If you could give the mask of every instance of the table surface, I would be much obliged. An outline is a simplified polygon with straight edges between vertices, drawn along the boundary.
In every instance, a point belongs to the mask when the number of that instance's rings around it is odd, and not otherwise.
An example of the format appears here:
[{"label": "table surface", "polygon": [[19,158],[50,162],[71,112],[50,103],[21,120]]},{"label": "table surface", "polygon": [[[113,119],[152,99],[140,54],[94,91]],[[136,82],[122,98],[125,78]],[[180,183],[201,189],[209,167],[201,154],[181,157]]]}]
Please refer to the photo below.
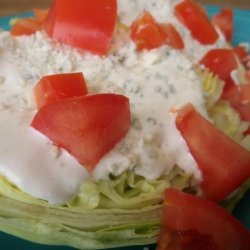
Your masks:
[{"label": "table surface", "polygon": [[[45,8],[49,6],[51,2],[51,0],[41,0],[37,1],[31,0],[0,0],[0,16],[4,16],[13,15],[21,12],[33,10],[31,9],[35,8]],[[198,2],[224,6],[229,7],[242,8],[246,9],[250,9],[250,0],[198,0]]]}]

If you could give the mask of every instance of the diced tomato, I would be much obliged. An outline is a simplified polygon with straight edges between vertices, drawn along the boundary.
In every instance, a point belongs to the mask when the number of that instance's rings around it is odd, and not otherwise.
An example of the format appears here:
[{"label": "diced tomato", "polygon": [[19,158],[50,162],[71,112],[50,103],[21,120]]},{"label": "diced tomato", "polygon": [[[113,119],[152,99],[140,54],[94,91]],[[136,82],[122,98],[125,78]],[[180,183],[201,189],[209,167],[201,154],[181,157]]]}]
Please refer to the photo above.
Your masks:
[{"label": "diced tomato", "polygon": [[51,7],[48,15],[44,23],[44,29],[50,37],[62,43],[66,44],[86,50],[96,54],[103,55],[107,53],[115,27],[117,14],[117,5],[116,0],[74,0],[54,0]]},{"label": "diced tomato", "polygon": [[224,209],[211,201],[172,189],[166,189],[165,195],[161,228],[158,240],[157,250],[219,250],[246,250],[250,249],[250,234],[245,227]]},{"label": "diced tomato", "polygon": [[239,46],[234,47],[233,49],[234,51],[240,59],[240,60],[244,60],[248,55],[248,53],[247,49],[243,46],[237,45]]},{"label": "diced tomato", "polygon": [[82,73],[69,73],[65,74],[50,75],[42,77],[39,81],[34,88],[34,92],[38,108],[40,108],[44,105],[64,99],[79,96],[84,95],[88,93],[86,84]]},{"label": "diced tomato", "polygon": [[29,35],[33,34],[37,31],[41,29],[41,25],[40,22],[33,18],[21,18],[23,19],[19,19],[11,28],[10,32],[12,36],[16,36]]},{"label": "diced tomato", "polygon": [[250,122],[250,103],[246,103],[244,104],[239,105],[235,107],[234,107],[239,113],[242,119],[242,120]]},{"label": "diced tomato", "polygon": [[173,48],[176,49],[183,49],[184,47],[184,43],[180,35],[177,30],[176,30],[172,24],[161,24],[161,26],[163,29],[166,35],[166,44],[167,44]]},{"label": "diced tomato", "polygon": [[191,0],[183,0],[183,1],[176,5],[174,10],[176,15],[180,22],[184,24],[190,31],[193,37],[194,38],[200,42],[200,43],[205,45],[210,44],[214,44],[218,38],[219,37],[214,27],[203,9],[196,3]]},{"label": "diced tomato", "polygon": [[145,49],[149,50],[152,49],[157,48],[165,44],[169,45],[176,49],[180,49],[184,48],[184,44],[181,37],[174,27],[170,24],[161,24],[157,22],[149,12],[145,11],[132,23],[131,30],[131,38],[136,44],[138,51]]},{"label": "diced tomato", "polygon": [[250,70],[249,70],[247,71],[246,72],[245,77],[247,81],[247,83],[250,83]]},{"label": "diced tomato", "polygon": [[49,11],[48,9],[35,9],[33,10],[35,18],[35,19],[40,22],[43,23],[47,16]]},{"label": "diced tomato", "polygon": [[145,11],[144,11],[142,15],[141,15],[132,23],[131,30],[131,36],[132,40],[136,43],[137,49],[138,50],[148,49],[148,50],[160,47],[161,46],[165,43],[165,34],[159,25],[149,12]]},{"label": "diced tomato", "polygon": [[49,138],[57,145],[65,149],[72,155],[91,172],[100,159],[110,150],[114,147],[114,146],[127,132],[130,126],[130,116],[129,101],[125,96],[113,94],[98,94],[94,95],[88,95],[74,98],[64,99],[59,102],[48,104],[39,109],[33,120],[31,125]]},{"label": "diced tomato", "polygon": [[233,32],[233,13],[232,9],[226,8],[222,8],[220,13],[216,14],[215,15],[212,20],[213,24],[218,27],[224,35],[226,39],[228,42],[232,42]]},{"label": "diced tomato", "polygon": [[235,84],[231,76],[232,71],[238,68],[237,61],[234,53],[233,50],[229,49],[215,49],[211,50],[201,59],[200,64],[204,65],[206,67],[212,72],[217,75],[223,80],[226,82],[225,90]]},{"label": "diced tomato", "polygon": [[190,103],[177,112],[176,125],[186,142],[192,155],[197,163],[202,175],[202,180],[200,185],[205,197],[215,201],[219,201],[227,197],[245,181],[250,177],[250,152],[245,149],[218,130],[217,128],[198,113]]},{"label": "diced tomato", "polygon": [[241,102],[242,104],[246,103],[250,103],[250,84],[240,84],[242,85],[238,85],[238,87],[240,95]]},{"label": "diced tomato", "polygon": [[242,120],[250,122],[250,84],[244,84],[240,85],[234,85],[229,88],[225,91],[224,92],[221,98],[222,99],[229,101],[229,102],[234,109],[237,110],[240,115],[242,119]]},{"label": "diced tomato", "polygon": [[238,85],[233,85],[225,91],[224,92],[221,98],[221,99],[229,101],[229,102],[233,108],[234,107],[235,107],[241,104],[241,99],[238,87],[236,86]]}]

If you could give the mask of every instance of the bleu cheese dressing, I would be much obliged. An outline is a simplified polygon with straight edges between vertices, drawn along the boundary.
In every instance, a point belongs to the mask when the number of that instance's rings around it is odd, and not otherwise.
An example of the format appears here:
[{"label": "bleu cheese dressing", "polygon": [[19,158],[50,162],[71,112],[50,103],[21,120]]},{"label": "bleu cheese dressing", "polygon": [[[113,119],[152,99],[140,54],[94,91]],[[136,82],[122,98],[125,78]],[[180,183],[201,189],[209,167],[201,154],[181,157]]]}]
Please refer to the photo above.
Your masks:
[{"label": "bleu cheese dressing", "polygon": [[[57,204],[64,203],[75,195],[81,183],[106,178],[111,174],[118,175],[127,170],[135,171],[135,173],[149,179],[155,179],[170,172],[176,164],[185,171],[193,175],[199,180],[201,176],[196,164],[175,125],[175,115],[172,111],[190,102],[205,116],[207,116],[204,106],[204,99],[200,81],[192,67],[192,63],[183,52],[173,50],[167,46],[154,50],[137,53],[133,42],[121,36],[117,38],[113,45],[112,52],[109,56],[104,58],[85,53],[85,55],[75,50],[53,43],[42,32],[38,32],[34,36],[12,39],[7,32],[0,32],[0,107],[1,111],[0,124],[0,174],[6,177],[23,191],[35,197]],[[118,93],[129,97],[132,117],[131,126],[126,136],[108,153],[99,161],[92,176],[70,155],[64,150],[56,147],[44,136],[30,127],[30,123],[36,111],[33,95],[33,88],[41,76],[54,73],[83,71],[90,93]],[[171,8],[167,5],[166,12]],[[123,8],[120,0],[120,10]],[[149,1],[153,3],[157,1]]]}]

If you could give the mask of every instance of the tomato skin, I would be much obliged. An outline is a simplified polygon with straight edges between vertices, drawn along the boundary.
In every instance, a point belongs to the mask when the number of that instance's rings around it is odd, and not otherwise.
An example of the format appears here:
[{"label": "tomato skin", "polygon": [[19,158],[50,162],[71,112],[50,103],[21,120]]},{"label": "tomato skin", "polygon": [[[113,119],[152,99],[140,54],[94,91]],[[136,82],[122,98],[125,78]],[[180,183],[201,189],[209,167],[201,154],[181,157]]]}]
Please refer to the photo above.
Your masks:
[{"label": "tomato skin", "polygon": [[41,78],[34,88],[34,92],[37,105],[38,109],[45,105],[49,103],[56,102],[63,99],[84,95],[88,93],[87,87],[85,81],[83,74],[79,72],[80,73],[76,73],[58,74],[45,76]]},{"label": "tomato skin", "polygon": [[20,18],[11,28],[10,33],[13,37],[14,36],[31,35],[35,33],[37,31],[41,29],[41,23],[35,19],[33,18]]},{"label": "tomato skin", "polygon": [[212,72],[220,77],[226,83],[225,90],[235,84],[231,76],[231,72],[236,69],[238,68],[236,57],[232,49],[214,49],[209,51],[208,52],[202,59],[201,58],[200,64],[205,66],[206,67]]},{"label": "tomato skin", "polygon": [[43,23],[46,18],[48,14],[48,9],[35,9],[33,10],[35,18],[35,19],[40,22]]},{"label": "tomato skin", "polygon": [[215,15],[212,20],[212,21],[214,24],[216,26],[221,30],[225,37],[227,42],[232,42],[233,32],[233,13],[232,9],[226,8],[222,8],[220,13],[216,14]]},{"label": "tomato skin", "polygon": [[250,83],[246,84],[242,84],[237,86],[239,90],[241,102],[242,104],[246,103],[250,103]]},{"label": "tomato skin", "polygon": [[200,184],[204,196],[207,198],[217,202],[226,198],[250,177],[250,152],[245,149],[225,135],[199,114],[190,103],[177,112],[176,123],[177,128],[181,133],[188,146],[190,151],[202,173],[202,180]]},{"label": "tomato skin", "polygon": [[183,0],[183,1],[176,5],[174,9],[175,13],[175,14],[181,23],[189,29],[193,37],[194,38],[199,41],[202,45],[214,44],[218,38],[219,37],[214,27],[210,21],[204,10],[196,3],[191,0]]},{"label": "tomato skin", "polygon": [[48,13],[48,10],[38,9],[34,9],[34,18],[31,17],[27,18],[22,18],[17,21],[12,27],[10,32],[12,36],[33,35],[31,34],[33,34],[37,31],[42,29],[43,22]]},{"label": "tomato skin", "polygon": [[57,145],[65,149],[71,154],[91,172],[100,159],[126,134],[130,126],[130,116],[129,101],[125,96],[112,94],[98,94],[94,95],[89,95],[61,100],[62,101],[48,104],[39,109],[32,121],[31,126],[48,137]]},{"label": "tomato skin", "polygon": [[44,23],[44,29],[50,37],[62,43],[85,50],[89,51],[95,54],[104,55],[107,53],[115,27],[117,14],[117,5],[116,0],[94,0],[90,1],[86,0],[54,0],[51,7],[48,15]]},{"label": "tomato skin", "polygon": [[240,60],[244,60],[247,56],[248,58],[248,53],[246,48],[242,46],[239,45],[233,48],[233,49],[235,53],[236,53]]},{"label": "tomato skin", "polygon": [[246,84],[236,85],[234,85],[229,88],[225,91],[224,92],[221,98],[222,99],[229,101],[230,105],[236,110],[237,110],[240,115],[242,119],[242,120],[250,122],[250,83]]},{"label": "tomato skin", "polygon": [[177,31],[172,24],[162,24],[161,26],[164,31],[166,35],[166,44],[167,44],[173,48],[179,50],[183,49],[185,46],[183,41],[180,35]]},{"label": "tomato skin", "polygon": [[162,225],[159,238],[158,239],[158,246],[157,250],[176,250],[174,249],[183,250],[189,249],[194,250],[204,249],[211,250],[220,250],[224,249],[231,250],[245,250],[250,249],[250,233],[235,218],[224,209],[216,204],[208,200],[188,194],[170,188],[165,191],[164,205],[163,210]]},{"label": "tomato skin", "polygon": [[141,15],[132,23],[131,30],[131,39],[136,43],[137,49],[138,51],[145,49],[149,50],[152,49],[157,48],[165,44],[165,35],[159,24],[156,21],[149,12],[145,11],[144,11],[142,15]]},{"label": "tomato skin", "polygon": [[172,24],[161,24],[157,22],[149,12],[145,11],[132,23],[131,30],[131,39],[136,43],[137,49],[140,51],[144,49],[148,50],[157,48],[165,44],[167,44],[172,47],[176,49],[183,49],[184,45],[183,41],[180,35],[177,31]]}]

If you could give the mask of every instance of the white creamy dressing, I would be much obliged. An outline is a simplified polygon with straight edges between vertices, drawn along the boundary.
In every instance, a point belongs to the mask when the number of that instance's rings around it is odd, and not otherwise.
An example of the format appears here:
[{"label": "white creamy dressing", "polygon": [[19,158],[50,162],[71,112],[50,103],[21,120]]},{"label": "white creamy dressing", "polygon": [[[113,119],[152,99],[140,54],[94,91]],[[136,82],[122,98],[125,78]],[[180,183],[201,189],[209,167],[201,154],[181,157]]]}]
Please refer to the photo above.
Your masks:
[{"label": "white creamy dressing", "polygon": [[185,45],[184,52],[193,62],[199,62],[206,53],[210,50],[216,48],[224,48],[229,46],[226,42],[224,37],[218,29],[219,38],[214,45],[204,45],[200,44],[197,40],[193,39],[190,32],[176,17],[174,13],[174,7],[182,0],[149,0],[151,1],[143,0],[118,0],[118,12],[121,21],[125,24],[129,26],[144,10],[148,11],[158,22],[165,23],[170,23],[174,26],[181,36],[183,40]]},{"label": "white creamy dressing", "polygon": [[[41,31],[30,37],[11,38],[8,32],[0,32],[0,108],[1,112],[0,121],[0,173],[5,176],[22,190],[35,197],[46,200],[52,203],[64,203],[76,193],[81,183],[87,181],[108,178],[110,174],[117,175],[129,169],[146,178],[154,179],[169,173],[176,164],[185,171],[200,179],[201,175],[184,141],[175,126],[175,117],[170,111],[190,102],[206,117],[203,95],[200,81],[192,68],[192,64],[183,52],[176,51],[166,46],[148,52],[136,53],[133,41],[125,42],[122,37],[116,39],[112,54],[107,57],[100,57],[89,54],[82,54],[73,49],[53,43]],[[117,93],[129,96],[132,116],[131,127],[126,136],[107,154],[98,163],[91,178],[88,173],[78,162],[63,149],[59,149],[45,137],[30,127],[30,123],[36,111],[33,95],[33,87],[41,76],[62,72],[75,72],[83,71],[90,93]],[[153,0],[149,1],[118,1],[122,22],[125,16],[130,22],[146,6],[156,17],[168,20],[170,14],[172,20],[171,8],[176,1]],[[181,29],[180,25],[175,19],[174,23]]]}]

